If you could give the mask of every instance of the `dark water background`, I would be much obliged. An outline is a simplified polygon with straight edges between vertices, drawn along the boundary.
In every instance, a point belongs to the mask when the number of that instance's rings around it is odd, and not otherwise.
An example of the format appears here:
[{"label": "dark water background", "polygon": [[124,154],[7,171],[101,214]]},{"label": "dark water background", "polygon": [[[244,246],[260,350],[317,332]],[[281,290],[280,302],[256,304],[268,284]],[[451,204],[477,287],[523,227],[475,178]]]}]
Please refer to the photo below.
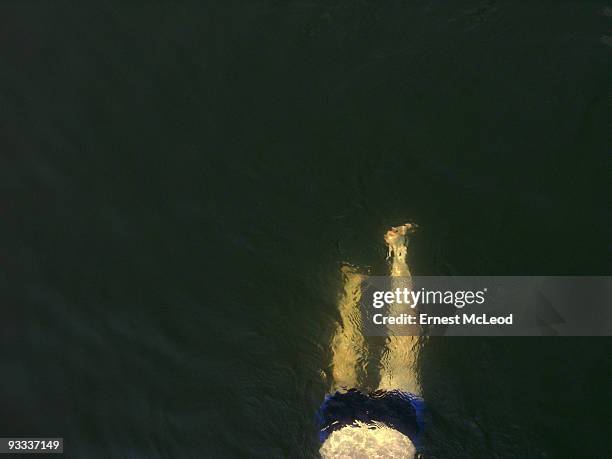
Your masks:
[{"label": "dark water background", "polygon": [[[389,225],[411,220],[421,224],[410,259],[414,274],[610,274],[610,161],[612,102],[612,13],[605,2],[391,1],[244,1],[169,3],[4,2],[0,7],[0,173],[2,225],[2,376],[0,380],[0,435],[64,436],[67,458],[315,457],[318,447],[313,415],[326,391],[331,337],[341,285],[340,263],[349,262],[385,273],[382,233]],[[428,457],[602,458],[611,456],[612,342],[607,339],[442,339],[427,342],[421,357],[421,383],[430,410],[426,442]]]}]

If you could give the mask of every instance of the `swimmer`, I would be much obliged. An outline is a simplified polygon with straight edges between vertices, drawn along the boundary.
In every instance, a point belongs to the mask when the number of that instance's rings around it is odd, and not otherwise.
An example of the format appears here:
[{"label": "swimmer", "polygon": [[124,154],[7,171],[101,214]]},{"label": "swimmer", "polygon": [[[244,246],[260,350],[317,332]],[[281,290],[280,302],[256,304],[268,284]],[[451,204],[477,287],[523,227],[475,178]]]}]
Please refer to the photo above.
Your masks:
[{"label": "swimmer", "polygon": [[[320,454],[323,459],[358,458],[416,458],[420,435],[423,429],[423,406],[415,368],[418,349],[418,336],[397,336],[390,326],[380,364],[378,389],[371,393],[358,390],[367,359],[367,347],[361,331],[361,317],[358,305],[361,294],[360,287],[363,276],[353,267],[344,267],[345,291],[339,305],[340,321],[332,341],[332,393],[327,395],[318,412],[321,445]],[[389,229],[384,238],[388,248],[388,257],[391,261],[390,272],[393,288],[411,288],[411,275],[406,261],[408,241],[408,236],[415,228],[414,224],[409,223]],[[393,304],[392,313],[416,314],[415,310],[406,305]],[[413,334],[418,335],[416,328]]]}]

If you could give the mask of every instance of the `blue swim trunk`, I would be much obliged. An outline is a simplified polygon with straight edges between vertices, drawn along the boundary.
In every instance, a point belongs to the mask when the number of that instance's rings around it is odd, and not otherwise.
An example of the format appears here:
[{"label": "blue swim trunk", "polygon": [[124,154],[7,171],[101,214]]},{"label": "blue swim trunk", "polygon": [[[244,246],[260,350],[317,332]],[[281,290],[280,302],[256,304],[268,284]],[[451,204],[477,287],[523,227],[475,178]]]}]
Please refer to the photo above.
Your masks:
[{"label": "blue swim trunk", "polygon": [[366,424],[382,423],[409,437],[417,449],[420,445],[419,438],[423,430],[424,424],[423,419],[424,403],[421,398],[413,394],[397,390],[389,391],[376,391],[370,394],[365,394],[354,388],[346,392],[338,392],[326,396],[317,413],[317,418],[320,429],[319,438],[322,444],[331,433],[344,427],[354,425],[357,421]]}]

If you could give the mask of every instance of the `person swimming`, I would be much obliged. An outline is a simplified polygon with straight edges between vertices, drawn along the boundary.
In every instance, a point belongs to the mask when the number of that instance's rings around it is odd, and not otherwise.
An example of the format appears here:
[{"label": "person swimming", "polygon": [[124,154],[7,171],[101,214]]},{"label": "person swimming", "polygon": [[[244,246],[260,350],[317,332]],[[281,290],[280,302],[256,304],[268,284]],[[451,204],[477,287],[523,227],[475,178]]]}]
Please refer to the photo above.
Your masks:
[{"label": "person swimming", "polygon": [[[415,370],[418,345],[418,329],[410,331],[414,336],[398,336],[390,327],[380,364],[379,385],[375,391],[367,394],[358,389],[367,357],[367,346],[361,331],[361,317],[358,305],[361,297],[361,283],[365,277],[355,267],[345,266],[342,270],[345,282],[344,294],[339,304],[340,322],[332,339],[332,393],[326,396],[317,413],[321,457],[325,459],[355,458],[414,458],[420,446],[420,436],[423,430],[423,412],[424,406]],[[387,230],[384,238],[388,248],[388,257],[391,261],[390,275],[393,288],[412,288],[411,275],[406,261],[408,241],[408,236],[415,228],[414,224],[407,223]],[[390,312],[415,314],[415,310],[406,305],[392,304]]]}]

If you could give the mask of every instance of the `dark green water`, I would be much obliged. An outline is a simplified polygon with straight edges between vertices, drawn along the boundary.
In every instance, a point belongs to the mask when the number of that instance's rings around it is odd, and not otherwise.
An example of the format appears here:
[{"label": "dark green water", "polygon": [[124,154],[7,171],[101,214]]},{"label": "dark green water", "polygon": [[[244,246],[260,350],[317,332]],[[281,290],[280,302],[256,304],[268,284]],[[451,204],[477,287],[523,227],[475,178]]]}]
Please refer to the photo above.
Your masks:
[{"label": "dark green water", "polygon": [[[410,260],[414,274],[478,274],[495,275],[610,274],[610,154],[612,122],[612,15],[605,2],[394,1],[381,3],[359,0],[322,2],[237,1],[170,4],[143,1],[131,6],[105,2],[86,7],[68,3],[8,2],[0,7],[2,22],[0,64],[0,184],[2,188],[2,360],[0,436],[64,436],[67,458],[315,457],[318,447],[314,413],[325,394],[337,300],[342,288],[339,264],[349,262],[385,273],[383,233],[388,226],[410,220],[420,223]],[[429,412],[425,444],[429,458],[521,458],[610,457],[612,342],[607,339],[442,339],[429,340],[420,358],[421,381]]]}]

